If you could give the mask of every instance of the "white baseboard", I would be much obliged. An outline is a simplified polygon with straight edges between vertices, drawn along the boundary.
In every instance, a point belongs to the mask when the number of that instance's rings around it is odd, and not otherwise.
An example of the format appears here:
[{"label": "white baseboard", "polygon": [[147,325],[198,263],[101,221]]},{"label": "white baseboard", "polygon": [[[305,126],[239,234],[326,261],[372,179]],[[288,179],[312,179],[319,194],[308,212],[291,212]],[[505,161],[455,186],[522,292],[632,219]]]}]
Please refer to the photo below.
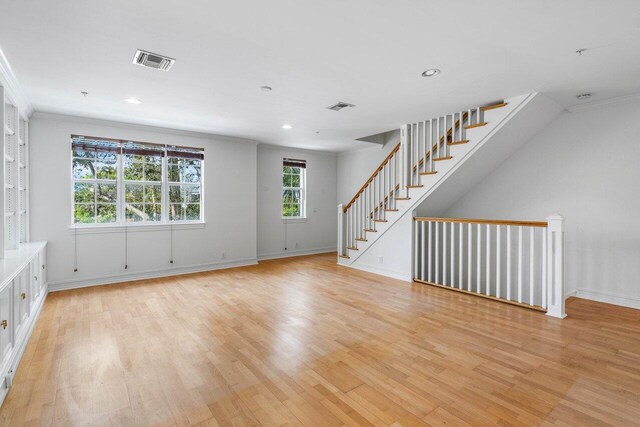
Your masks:
[{"label": "white baseboard", "polygon": [[102,285],[146,279],[165,277],[193,273],[252,265],[256,265],[258,261],[254,258],[248,258],[237,260],[224,262],[201,264],[170,268],[159,269],[139,272],[128,274],[121,274],[79,279],[67,281],[49,281],[49,291],[53,292],[86,287]]},{"label": "white baseboard", "polygon": [[309,249],[296,249],[288,251],[276,252],[261,254],[259,254],[257,258],[259,261],[266,260],[300,256],[326,253],[337,252],[336,246],[332,246],[328,247]]},{"label": "white baseboard", "polygon": [[380,275],[386,276],[392,278],[408,282],[412,282],[411,274],[407,274],[402,272],[394,271],[368,265],[365,265],[353,263],[348,265],[344,264],[338,264],[343,266]]},{"label": "white baseboard", "polygon": [[568,295],[600,302],[612,304],[636,309],[640,309],[640,297],[624,295],[590,289],[578,289],[577,291],[570,293],[573,295]]}]

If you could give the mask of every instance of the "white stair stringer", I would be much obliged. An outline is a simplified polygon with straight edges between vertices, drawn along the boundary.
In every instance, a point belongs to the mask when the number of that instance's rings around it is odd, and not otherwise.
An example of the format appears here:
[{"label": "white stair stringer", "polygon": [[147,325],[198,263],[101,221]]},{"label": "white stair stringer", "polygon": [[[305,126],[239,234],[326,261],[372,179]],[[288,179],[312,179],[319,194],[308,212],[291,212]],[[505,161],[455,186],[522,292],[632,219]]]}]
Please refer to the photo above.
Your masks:
[{"label": "white stair stringer", "polygon": [[358,241],[357,250],[348,249],[348,258],[338,257],[338,264],[376,273],[404,280],[411,281],[412,249],[412,219],[414,210],[424,203],[428,204],[430,211],[443,212],[457,200],[469,192],[478,183],[538,132],[545,127],[562,111],[562,107],[542,94],[534,93],[506,99],[507,106],[483,112],[486,125],[466,130],[468,143],[450,146],[452,159],[437,162],[437,174],[421,176],[422,188],[408,188],[409,200],[397,200],[397,212],[386,212],[386,222],[376,222],[376,232],[366,232],[366,241]]}]

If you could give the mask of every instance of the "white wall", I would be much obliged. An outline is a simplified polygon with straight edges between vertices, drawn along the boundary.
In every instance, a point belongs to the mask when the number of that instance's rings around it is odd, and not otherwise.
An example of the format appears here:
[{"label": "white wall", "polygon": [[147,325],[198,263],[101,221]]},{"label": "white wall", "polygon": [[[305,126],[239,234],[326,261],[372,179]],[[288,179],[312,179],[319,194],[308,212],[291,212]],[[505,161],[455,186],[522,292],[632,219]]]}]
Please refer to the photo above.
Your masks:
[{"label": "white wall", "polygon": [[387,140],[384,145],[373,144],[369,147],[357,150],[339,153],[338,158],[338,176],[337,180],[338,188],[337,199],[339,204],[347,204],[365,182],[382,162],[393,148],[400,142],[399,131],[391,132],[386,136]]},{"label": "white wall", "polygon": [[596,107],[578,112],[565,112],[451,207],[443,216],[454,217],[542,220],[550,214],[559,213],[565,217],[565,266],[567,291],[583,297],[640,308],[640,227],[637,221],[640,210],[640,145],[637,140],[640,133],[640,98],[635,100]]},{"label": "white wall", "polygon": [[[233,138],[174,131],[165,129],[57,115],[36,113],[31,119],[30,137],[31,240],[49,240],[48,258],[50,286],[54,289],[98,283],[105,283],[141,277],[255,263],[257,242],[256,233],[256,142]],[[174,264],[169,264],[170,246],[170,230],[128,232],[128,269],[124,269],[125,234],[121,231],[74,235],[70,225],[71,194],[70,187],[70,134],[78,134],[172,144],[205,148],[204,191],[204,208],[206,224],[203,228],[189,229],[177,229],[173,232]],[[77,241],[78,272],[74,273],[74,240]]]},{"label": "white wall", "polygon": [[[260,144],[257,151],[257,238],[258,258],[263,259],[322,252],[335,251],[337,243],[337,200],[336,196],[337,182],[337,158],[335,154],[304,150],[299,150]],[[307,160],[306,176],[307,180],[306,196],[307,220],[300,220],[283,221],[281,214],[282,188],[282,161],[284,157]]]}]

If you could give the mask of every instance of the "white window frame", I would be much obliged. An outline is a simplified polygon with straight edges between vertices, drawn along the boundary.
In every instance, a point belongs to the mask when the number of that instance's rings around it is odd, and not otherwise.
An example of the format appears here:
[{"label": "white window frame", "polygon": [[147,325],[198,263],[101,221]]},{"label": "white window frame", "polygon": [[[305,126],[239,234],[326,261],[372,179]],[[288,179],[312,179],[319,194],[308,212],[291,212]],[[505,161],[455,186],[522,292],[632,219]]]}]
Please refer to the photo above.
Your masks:
[{"label": "white window frame", "polygon": [[300,191],[299,214],[298,216],[287,216],[281,215],[285,204],[281,198],[280,205],[280,211],[282,220],[307,220],[306,203],[306,168],[298,168],[301,170],[300,177],[300,187],[285,187],[283,182],[284,172],[284,165],[282,165],[281,177],[282,185],[282,191],[289,190]]},{"label": "white window frame", "polygon": [[[204,185],[205,177],[205,159],[198,159],[200,163],[200,181],[196,183],[174,183],[168,181],[168,157],[165,149],[165,154],[162,158],[162,176],[161,181],[124,181],[124,153],[116,153],[117,158],[116,165],[116,180],[86,179],[75,179],[73,175],[73,145],[69,155],[70,162],[68,168],[70,172],[70,229],[106,229],[113,228],[117,229],[138,227],[142,228],[165,227],[177,226],[202,225],[206,223],[204,210],[205,204]],[[75,223],[75,187],[76,183],[98,184],[103,183],[117,183],[116,207],[116,221],[108,223]],[[149,184],[156,185],[161,184],[162,199],[161,206],[161,221],[153,221],[126,222],[126,215],[125,186],[127,184]],[[183,186],[200,186],[200,218],[196,220],[169,220],[169,187],[172,184]],[[97,195],[94,191],[94,200]]]}]

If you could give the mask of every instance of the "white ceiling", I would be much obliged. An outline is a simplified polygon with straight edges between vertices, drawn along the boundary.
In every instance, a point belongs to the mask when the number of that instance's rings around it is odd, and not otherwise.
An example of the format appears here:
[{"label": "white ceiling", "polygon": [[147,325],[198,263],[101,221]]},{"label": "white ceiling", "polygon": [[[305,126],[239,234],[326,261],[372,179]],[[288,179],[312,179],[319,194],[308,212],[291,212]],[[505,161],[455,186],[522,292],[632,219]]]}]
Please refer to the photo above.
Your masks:
[{"label": "white ceiling", "polygon": [[[369,145],[353,139],[397,128],[400,124],[532,91],[544,91],[567,107],[578,103],[574,95],[586,91],[594,92],[593,101],[640,91],[640,0],[482,0],[241,0],[223,1],[201,0],[0,0],[0,45],[36,111],[47,111],[244,137],[274,144],[339,152]],[[177,58],[176,64],[168,73],[143,68],[130,63],[137,48]],[[324,109],[338,100],[356,104],[356,108],[336,112]],[[439,77],[421,78],[422,71],[433,66],[443,70]],[[144,104],[132,106],[122,100],[138,96]],[[273,92],[261,92],[261,85],[273,86]],[[573,53],[580,48],[589,48],[581,57]],[[288,132],[280,127],[289,122],[294,128]],[[84,89],[90,93],[85,99],[80,93]]]}]

